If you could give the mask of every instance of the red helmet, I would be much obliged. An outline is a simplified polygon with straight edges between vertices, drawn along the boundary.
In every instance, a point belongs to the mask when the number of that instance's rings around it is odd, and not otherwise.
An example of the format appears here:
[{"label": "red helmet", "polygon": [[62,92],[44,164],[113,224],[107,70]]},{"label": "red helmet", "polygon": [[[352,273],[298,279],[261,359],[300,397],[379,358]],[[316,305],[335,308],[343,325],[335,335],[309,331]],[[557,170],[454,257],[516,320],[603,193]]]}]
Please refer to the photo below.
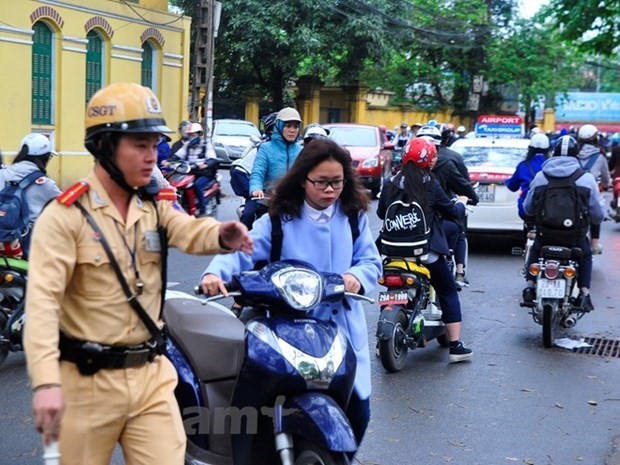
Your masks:
[{"label": "red helmet", "polygon": [[424,138],[419,138],[417,137],[410,140],[405,147],[401,163],[406,164],[410,162],[423,169],[427,168],[432,159],[435,158],[437,153],[435,145]]}]

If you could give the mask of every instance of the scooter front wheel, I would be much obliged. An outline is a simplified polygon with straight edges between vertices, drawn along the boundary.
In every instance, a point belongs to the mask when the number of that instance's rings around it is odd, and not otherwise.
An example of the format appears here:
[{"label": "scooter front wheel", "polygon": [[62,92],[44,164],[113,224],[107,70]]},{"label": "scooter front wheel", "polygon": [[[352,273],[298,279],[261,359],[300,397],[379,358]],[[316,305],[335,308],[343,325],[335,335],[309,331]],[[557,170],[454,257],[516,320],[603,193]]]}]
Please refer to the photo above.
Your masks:
[{"label": "scooter front wheel", "polygon": [[393,310],[392,312],[396,313],[396,317],[392,322],[392,331],[390,337],[384,340],[382,339],[379,340],[379,353],[382,364],[387,371],[392,373],[400,371],[403,367],[405,363],[408,351],[408,347],[406,341],[406,333],[408,326],[408,320],[404,311],[400,310]]},{"label": "scooter front wheel", "polygon": [[299,438],[298,437],[295,447],[295,460],[294,465],[344,465],[348,463],[343,453],[329,451],[312,442]]}]

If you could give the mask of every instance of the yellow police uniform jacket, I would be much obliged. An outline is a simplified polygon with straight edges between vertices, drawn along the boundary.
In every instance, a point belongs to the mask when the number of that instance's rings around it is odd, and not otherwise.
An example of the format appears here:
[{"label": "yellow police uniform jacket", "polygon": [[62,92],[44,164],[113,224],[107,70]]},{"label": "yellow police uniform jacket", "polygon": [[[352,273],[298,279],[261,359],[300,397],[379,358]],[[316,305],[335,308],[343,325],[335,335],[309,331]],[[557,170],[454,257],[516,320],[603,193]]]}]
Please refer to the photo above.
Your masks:
[{"label": "yellow police uniform jacket", "polygon": [[[136,269],[145,287],[138,300],[155,321],[160,316],[161,288],[161,257],[157,231],[157,216],[153,202],[146,202],[135,196],[131,200],[126,222],[113,204],[93,171],[86,179],[87,187],[76,186],[47,206],[35,224],[30,255],[24,340],[28,368],[34,388],[47,384],[60,384],[59,359],[59,329],[72,338],[109,345],[134,345],[149,340],[152,336],[129,304],[98,236],[72,201],[79,196],[79,201],[92,216],[109,243],[131,289],[136,288]],[[196,219],[173,207],[172,202],[161,201],[157,204],[161,225],[166,227],[169,245],[191,254],[214,254],[226,252],[219,244],[219,222],[210,218]]]}]

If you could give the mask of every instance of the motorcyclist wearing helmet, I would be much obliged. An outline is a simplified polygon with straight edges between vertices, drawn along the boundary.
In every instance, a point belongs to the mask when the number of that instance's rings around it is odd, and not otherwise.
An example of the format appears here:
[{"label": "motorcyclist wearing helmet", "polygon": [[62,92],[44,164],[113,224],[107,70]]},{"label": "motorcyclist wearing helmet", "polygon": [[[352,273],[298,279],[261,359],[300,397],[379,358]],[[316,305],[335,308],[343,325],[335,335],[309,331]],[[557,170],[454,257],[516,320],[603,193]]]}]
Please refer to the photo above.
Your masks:
[{"label": "motorcyclist wearing helmet", "polygon": [[[286,173],[303,148],[297,143],[300,132],[302,121],[298,111],[290,107],[285,107],[278,112],[271,140],[259,146],[250,178],[250,192],[253,198],[261,199],[265,197],[265,192]],[[248,210],[248,202],[241,220],[250,229],[257,209],[252,212],[252,204]]]},{"label": "motorcyclist wearing helmet", "polygon": [[[230,172],[230,180],[231,186],[236,195],[243,197],[245,199],[244,210],[255,207],[256,203],[248,205],[248,202],[251,198],[249,188],[250,177],[259,146],[263,143],[270,140],[274,129],[277,117],[277,111],[261,117],[260,125],[263,133],[261,140],[248,146],[244,151],[241,157],[232,162]],[[248,211],[248,215],[254,216],[255,212]]]},{"label": "motorcyclist wearing helmet", "polygon": [[172,144],[170,151],[169,156],[175,155],[177,151],[181,148],[188,139],[188,135],[186,132],[186,130],[191,123],[192,122],[188,120],[184,120],[179,124],[178,131],[179,135],[179,139]]},{"label": "motorcyclist wearing helmet", "polygon": [[532,219],[527,217],[524,211],[523,204],[529,189],[530,183],[536,174],[541,170],[549,152],[550,142],[547,136],[539,132],[531,137],[526,158],[518,164],[515,171],[511,177],[506,180],[506,185],[509,190],[513,192],[520,191],[518,202],[518,214],[523,221],[527,230],[531,229],[531,225]]},{"label": "motorcyclist wearing helmet", "polygon": [[[455,196],[466,196],[473,205],[477,204],[479,199],[470,181],[468,170],[460,154],[444,145],[440,126],[432,126],[428,125],[421,127],[416,136],[423,137],[433,141],[438,151],[437,163],[432,170],[449,199]],[[465,266],[467,250],[466,225],[466,219],[459,219],[455,220],[446,218],[443,223],[444,230],[450,247],[454,252],[456,267],[456,282],[459,287],[468,287],[469,283],[465,276]]]},{"label": "motorcyclist wearing helmet", "polygon": [[203,137],[203,128],[201,124],[197,123],[190,123],[185,129],[186,139],[181,148],[173,155],[169,157],[169,161],[181,160],[185,160],[191,164],[192,168],[192,172],[195,176],[194,186],[197,211],[196,216],[203,216],[205,213],[205,200],[204,196],[207,186],[214,180],[217,169],[219,163],[210,142]]},{"label": "motorcyclist wearing helmet", "polygon": [[441,145],[446,147],[450,147],[458,138],[455,134],[454,124],[450,123],[444,123],[437,126],[441,133]]},{"label": "motorcyclist wearing helmet", "polygon": [[44,209],[35,225],[31,250],[26,302],[28,321],[24,334],[24,346],[33,390],[34,422],[46,445],[58,440],[63,464],[107,464],[116,444],[120,443],[127,463],[147,463],[155,465],[180,465],[184,464],[185,442],[182,420],[174,395],[177,377],[171,362],[164,356],[157,330],[150,331],[138,314],[137,304],[142,307],[144,317],[161,327],[162,291],[166,289],[162,276],[162,264],[167,244],[193,254],[212,254],[236,250],[252,253],[253,244],[245,227],[239,222],[220,223],[212,218],[197,219],[175,209],[171,203],[155,199],[174,192],[158,192],[150,180],[157,158],[157,143],[161,135],[169,132],[159,101],[150,89],[131,83],[115,83],[100,89],[87,104],[85,145],[95,158],[94,168],[86,178],[70,187]]},{"label": "motorcyclist wearing helmet", "polygon": [[261,127],[263,138],[266,141],[270,140],[274,130],[277,119],[278,112],[273,112],[267,115],[266,115],[261,118]]},{"label": "motorcyclist wearing helmet", "polygon": [[[534,216],[536,212],[535,194],[537,189],[548,184],[547,176],[558,178],[568,178],[581,168],[578,160],[579,148],[577,141],[571,136],[565,135],[558,139],[553,152],[553,156],[544,162],[541,169],[530,183],[529,190],[524,202],[524,211],[526,215]],[[589,241],[586,234],[578,240],[577,246],[583,250],[583,256],[579,263],[578,284],[580,292],[574,305],[588,311],[594,309],[589,292],[592,272],[592,253]],[[599,192],[596,181],[590,173],[586,172],[575,181],[575,186],[589,190],[589,199],[588,212],[591,223],[600,224],[603,220],[605,212],[603,207],[604,203]],[[529,272],[529,266],[538,260],[541,248],[541,239],[537,236],[530,252],[530,258],[525,267],[527,287],[523,291],[523,300],[527,303],[534,302],[536,295],[535,282],[534,278]]]},{"label": "motorcyclist wearing helmet", "polygon": [[415,137],[407,144],[404,151],[402,168],[385,186],[379,201],[377,212],[379,218],[383,219],[390,204],[397,200],[416,201],[422,206],[430,229],[430,251],[427,259],[421,260],[431,273],[431,284],[437,293],[442,311],[442,320],[445,324],[450,342],[449,362],[459,362],[469,360],[474,353],[460,341],[461,323],[462,317],[456,284],[446,261],[449,251],[441,222],[441,217],[455,219],[462,218],[465,213],[465,208],[468,198],[460,195],[455,203],[450,200],[431,171],[437,157],[435,145],[421,137]]},{"label": "motorcyclist wearing helmet", "polygon": [[52,148],[50,139],[43,134],[31,133],[22,138],[18,154],[12,164],[0,170],[0,191],[9,183],[19,184],[24,178],[36,172],[40,172],[40,177],[35,180],[23,191],[28,207],[28,215],[26,219],[28,228],[23,237],[14,243],[0,243],[0,255],[19,257],[27,257],[29,252],[32,227],[46,204],[61,192],[54,181],[46,175],[46,168],[52,157],[56,153]]},{"label": "motorcyclist wearing helmet", "polygon": [[330,131],[322,126],[318,123],[312,123],[307,125],[303,133],[303,142],[304,146],[310,143],[314,139],[327,138]]},{"label": "motorcyclist wearing helmet", "polygon": [[411,136],[410,132],[408,131],[408,127],[407,123],[403,122],[400,126],[399,131],[394,138],[393,142],[395,149],[399,149],[402,150],[405,146],[409,140]]},{"label": "motorcyclist wearing helmet", "polygon": [[610,137],[611,149],[611,154],[609,162],[609,167],[610,175],[614,178],[620,177],[620,170],[616,168],[620,166],[620,132],[616,132]]},{"label": "motorcyclist wearing helmet", "polygon": [[[578,157],[579,163],[584,170],[590,172],[599,183],[601,189],[606,189],[611,185],[611,181],[607,159],[605,151],[599,146],[599,132],[595,125],[585,124],[578,129],[578,137],[580,148]],[[591,223],[590,230],[590,234],[592,253],[597,254],[602,253],[603,248],[600,242],[600,224]]]}]

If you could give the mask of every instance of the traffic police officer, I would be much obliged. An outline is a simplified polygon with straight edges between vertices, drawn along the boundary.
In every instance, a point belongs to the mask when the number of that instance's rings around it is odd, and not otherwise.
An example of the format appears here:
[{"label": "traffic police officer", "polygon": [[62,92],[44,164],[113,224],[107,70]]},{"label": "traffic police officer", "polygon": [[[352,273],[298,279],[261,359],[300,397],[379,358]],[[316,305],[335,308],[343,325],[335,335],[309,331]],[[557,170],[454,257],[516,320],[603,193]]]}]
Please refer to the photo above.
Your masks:
[{"label": "traffic police officer", "polygon": [[[172,202],[155,200],[156,188],[150,180],[157,158],[157,144],[162,133],[168,132],[158,100],[150,90],[137,84],[116,83],[99,90],[87,105],[85,146],[94,155],[96,163],[89,176],[63,193],[43,211],[35,226],[31,251],[26,313],[25,346],[28,368],[34,390],[33,403],[36,428],[43,433],[45,445],[58,440],[63,465],[108,464],[116,444],[120,442],[127,464],[180,465],[184,462],[185,435],[174,392],[178,375],[156,343],[158,331],[149,330],[132,301],[136,300],[160,328],[161,296],[164,270],[161,265],[167,243],[191,254],[215,254],[223,251],[240,250],[251,253],[253,245],[245,227],[239,222],[220,223],[210,218],[196,219],[174,208]],[[121,286],[119,276],[125,278],[126,290]],[[113,268],[118,264],[119,274]]]}]

